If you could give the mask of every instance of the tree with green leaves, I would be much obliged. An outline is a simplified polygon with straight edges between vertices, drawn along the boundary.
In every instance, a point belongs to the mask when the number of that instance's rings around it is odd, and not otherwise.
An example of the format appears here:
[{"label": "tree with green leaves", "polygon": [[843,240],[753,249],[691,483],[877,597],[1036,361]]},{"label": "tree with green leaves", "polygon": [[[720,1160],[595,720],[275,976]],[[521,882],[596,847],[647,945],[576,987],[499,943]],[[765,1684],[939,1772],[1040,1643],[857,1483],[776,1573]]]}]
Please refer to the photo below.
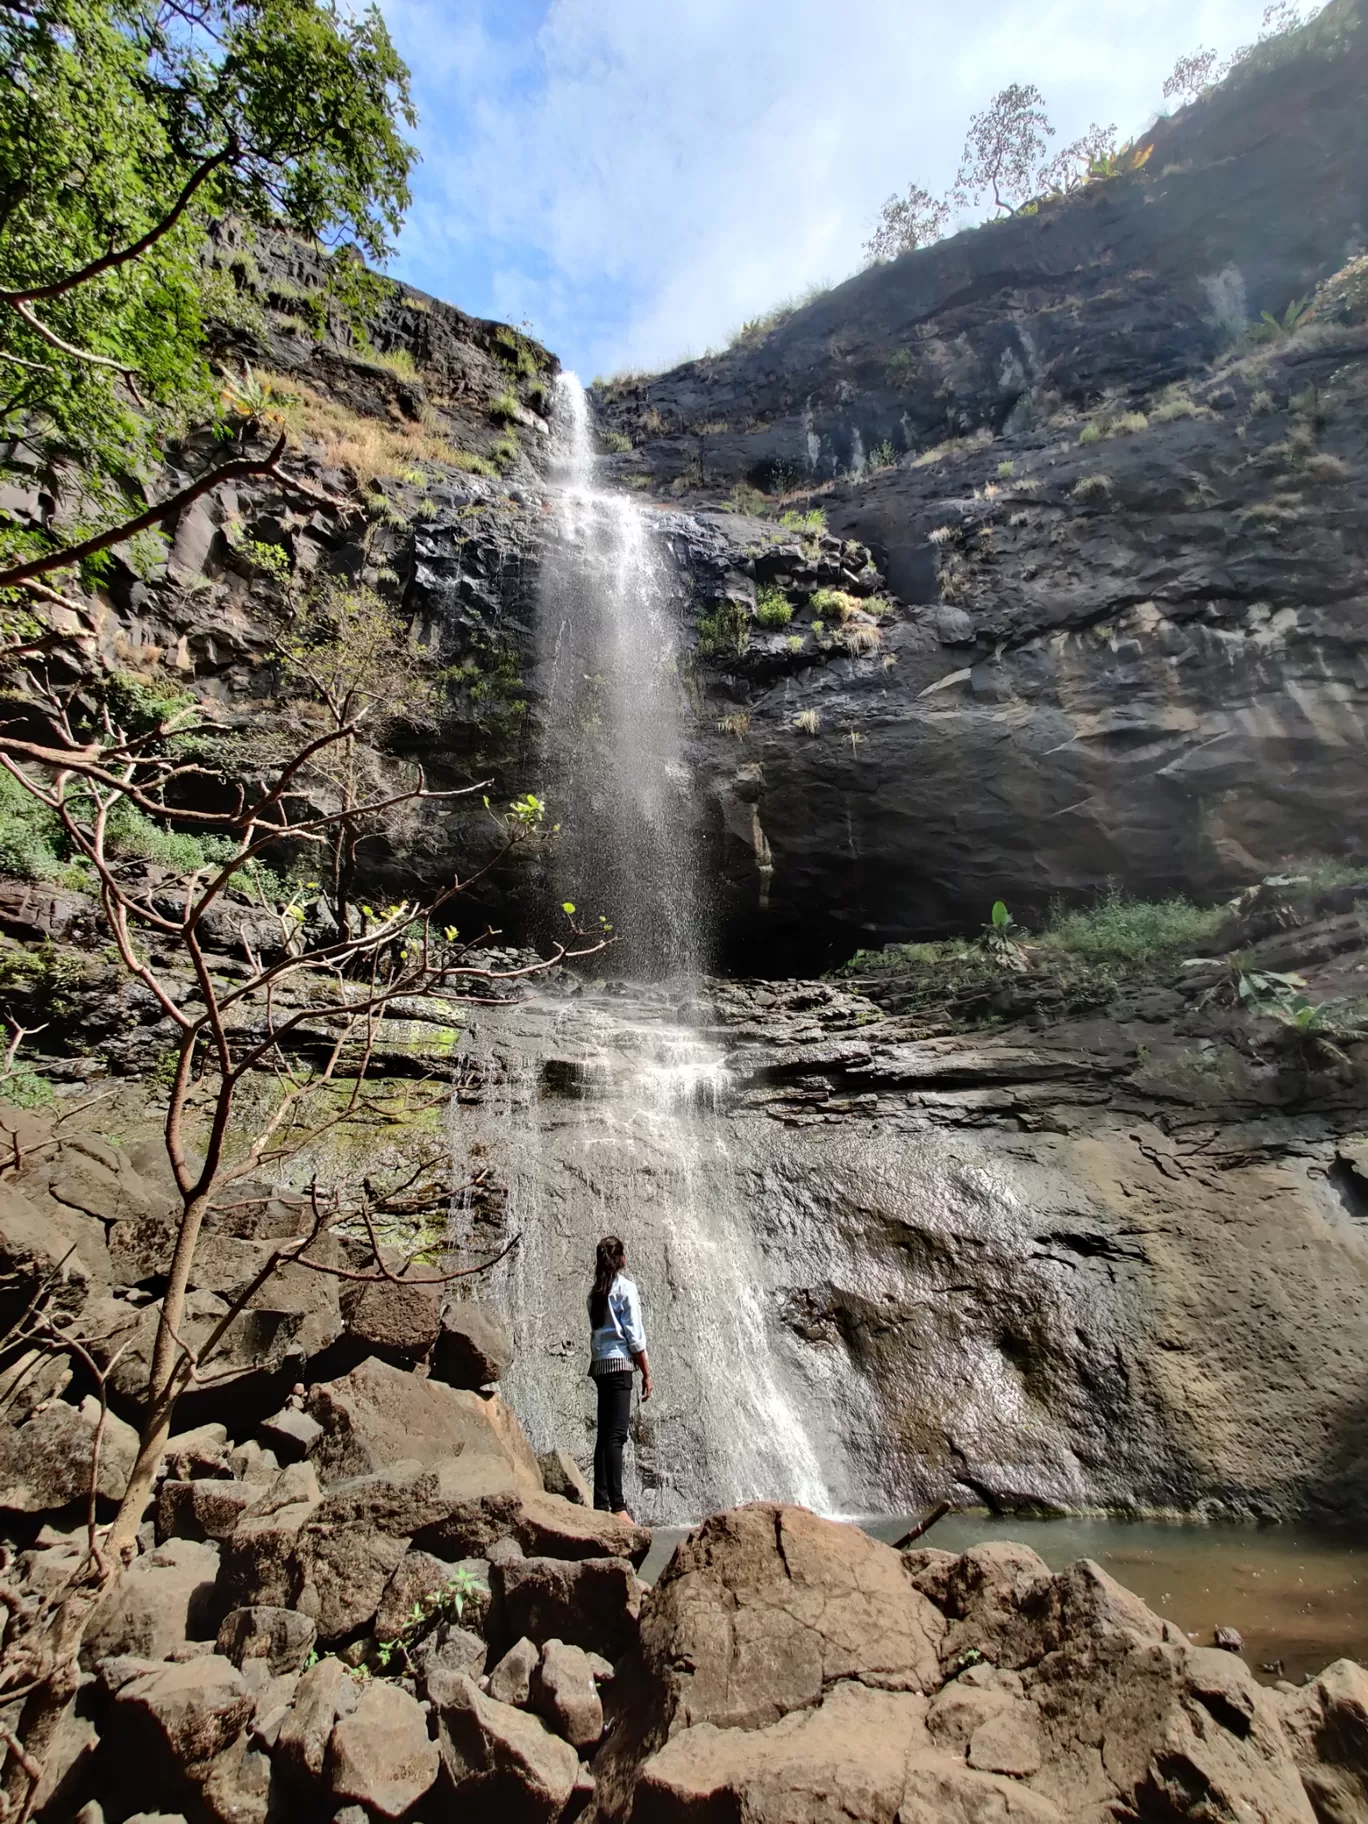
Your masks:
[{"label": "tree with green leaves", "polygon": [[205,356],[205,326],[223,281],[205,259],[207,225],[225,215],[314,237],[333,248],[332,283],[341,304],[359,310],[365,298],[363,258],[383,259],[402,220],[415,153],[401,129],[415,122],[407,73],[376,7],[351,15],[331,0],[0,0],[0,477],[28,488],[46,507],[42,530],[0,518],[0,590],[30,583],[162,520],[223,479],[276,471],[285,447],[281,437],[255,455],[239,447],[175,496],[149,501],[153,475],[178,434],[218,417],[217,397]]},{"label": "tree with green leaves", "polygon": [[882,207],[878,224],[864,247],[869,263],[883,263],[922,246],[929,245],[942,238],[950,217],[949,202],[935,197],[921,186],[912,183],[905,196],[891,195]]},{"label": "tree with green leaves", "polygon": [[987,193],[996,207],[1012,215],[1035,194],[1047,139],[1055,135],[1046,113],[1044,96],[1034,84],[1013,84],[1000,91],[985,110],[972,116],[952,196],[961,206],[969,206]]}]

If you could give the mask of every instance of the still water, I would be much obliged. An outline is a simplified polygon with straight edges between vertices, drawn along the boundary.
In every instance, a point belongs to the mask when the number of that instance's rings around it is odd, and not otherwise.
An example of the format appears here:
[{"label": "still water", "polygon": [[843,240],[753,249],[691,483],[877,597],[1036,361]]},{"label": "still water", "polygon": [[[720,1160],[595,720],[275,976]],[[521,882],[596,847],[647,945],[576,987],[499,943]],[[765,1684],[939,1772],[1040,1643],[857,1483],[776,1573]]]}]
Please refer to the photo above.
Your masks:
[{"label": "still water", "polygon": [[[1293,1527],[1260,1528],[1238,1525],[1200,1525],[1094,1518],[1038,1520],[958,1513],[943,1520],[919,1543],[958,1553],[976,1544],[1008,1539],[1027,1544],[1055,1570],[1080,1557],[1092,1558],[1156,1612],[1186,1632],[1195,1644],[1210,1645],[1216,1626],[1234,1627],[1244,1639],[1244,1660],[1265,1684],[1282,1677],[1297,1683],[1341,1656],[1368,1662],[1368,1540],[1361,1535]],[[686,1529],[660,1528],[641,1574],[653,1582]],[[880,1516],[859,1521],[871,1535],[891,1542],[907,1531],[916,1516]]]}]

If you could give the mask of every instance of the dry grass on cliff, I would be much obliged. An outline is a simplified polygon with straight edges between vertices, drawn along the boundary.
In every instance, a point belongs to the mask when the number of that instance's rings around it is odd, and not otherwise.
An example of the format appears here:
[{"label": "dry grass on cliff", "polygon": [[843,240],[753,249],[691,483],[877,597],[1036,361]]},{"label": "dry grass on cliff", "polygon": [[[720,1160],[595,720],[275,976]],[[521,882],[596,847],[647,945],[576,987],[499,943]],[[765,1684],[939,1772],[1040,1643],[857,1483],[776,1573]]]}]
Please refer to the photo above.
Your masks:
[{"label": "dry grass on cliff", "polygon": [[420,464],[441,464],[478,473],[495,474],[494,465],[487,459],[456,447],[429,416],[417,423],[403,419],[380,419],[358,414],[297,381],[265,373],[259,378],[291,402],[284,407],[284,420],[294,442],[315,444],[325,465],[350,470],[361,490],[376,480],[424,480]]}]

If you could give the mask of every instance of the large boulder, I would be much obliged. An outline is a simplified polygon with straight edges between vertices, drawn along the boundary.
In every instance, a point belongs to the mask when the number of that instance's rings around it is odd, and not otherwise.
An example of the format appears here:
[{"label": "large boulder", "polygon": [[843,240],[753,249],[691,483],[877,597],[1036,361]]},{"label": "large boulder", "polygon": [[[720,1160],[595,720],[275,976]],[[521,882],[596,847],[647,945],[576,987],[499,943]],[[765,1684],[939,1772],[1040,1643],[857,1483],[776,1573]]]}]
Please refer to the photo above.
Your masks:
[{"label": "large boulder", "polygon": [[501,1639],[513,1641],[524,1635],[539,1644],[554,1638],[614,1658],[635,1641],[643,1586],[638,1582],[628,1561],[621,1558],[563,1560],[547,1557],[523,1557],[490,1566]]},{"label": "large boulder", "polygon": [[425,1534],[421,1543],[441,1555],[456,1559],[486,1555],[497,1540],[512,1538],[525,1553],[566,1558],[618,1556],[640,1565],[650,1548],[650,1529],[619,1521],[615,1516],[543,1491],[488,1496],[453,1503],[442,1521]]},{"label": "large boulder", "polygon": [[475,1500],[488,1494],[542,1493],[540,1466],[510,1409],[496,1397],[487,1398],[419,1377],[371,1357],[345,1376],[312,1388],[305,1408],[325,1429],[309,1454],[324,1484],[379,1471],[401,1456],[441,1470],[453,1499]]},{"label": "large boulder", "polygon": [[473,1559],[460,1565],[414,1549],[401,1560],[385,1589],[375,1615],[373,1630],[378,1641],[392,1640],[414,1625],[416,1610],[428,1614],[440,1611],[467,1629],[479,1631],[487,1618],[490,1601],[487,1562]]},{"label": "large boulder", "polygon": [[374,1682],[366,1688],[354,1710],[335,1724],[329,1741],[325,1766],[325,1782],[334,1799],[343,1804],[352,1801],[364,1805],[371,1816],[394,1820],[406,1814],[433,1785],[440,1765],[437,1744],[429,1739],[424,1712],[414,1698],[393,1684]]},{"label": "large boulder", "polygon": [[320,1491],[311,1465],[301,1463],[282,1469],[244,1512],[224,1546],[219,1581],[219,1596],[224,1609],[259,1606],[292,1607],[297,1589],[296,1553],[301,1530],[319,1505]]},{"label": "large boulder", "polygon": [[476,1389],[497,1382],[513,1363],[512,1339],[504,1322],[486,1306],[478,1301],[452,1297],[443,1302],[440,1314],[440,1331],[433,1350],[431,1370],[433,1376],[459,1388]]},{"label": "large boulder", "polygon": [[826,1685],[853,1676],[888,1689],[928,1692],[940,1685],[939,1649],[946,1623],[932,1602],[913,1587],[896,1552],[852,1526],[820,1520],[804,1509],[758,1504],[713,1516],[681,1543],[657,1584],[642,1620],[641,1643],[649,1682],[672,1722],[710,1721],[725,1727],[756,1727],[819,1701]]},{"label": "large boulder", "polygon": [[[91,1395],[77,1407],[58,1399],[39,1409],[20,1427],[0,1426],[0,1509],[32,1514],[55,1510],[88,1496],[93,1462],[97,1494],[112,1502],[122,1496],[138,1450],[137,1435],[133,1428],[110,1411],[99,1427],[99,1406]],[[96,1456],[97,1431],[99,1435],[98,1460]]]},{"label": "large boulder", "polygon": [[438,1474],[412,1461],[393,1465],[388,1473],[350,1478],[320,1494],[311,1464],[295,1464],[280,1473],[275,1484],[248,1507],[225,1545],[219,1594],[226,1608],[293,1607],[312,1619],[322,1640],[338,1639],[372,1622],[392,1577],[406,1556],[413,1533],[440,1520],[450,1503]]},{"label": "large boulder", "polygon": [[157,1539],[224,1540],[233,1532],[242,1516],[259,1496],[260,1489],[243,1482],[216,1478],[191,1481],[164,1480],[158,1492],[155,1514],[155,1530]]},{"label": "large boulder", "polygon": [[[111,1276],[103,1225],[81,1211],[36,1192],[32,1199],[10,1182],[0,1186],[0,1281],[5,1289],[0,1298],[0,1316],[7,1322],[18,1315],[39,1279],[51,1280],[51,1306],[58,1311],[77,1312],[93,1290],[109,1288]],[[3,1151],[7,1164],[11,1159],[15,1135],[7,1132]],[[10,1114],[10,1120],[22,1125],[26,1117]]]},{"label": "large boulder", "polygon": [[87,1626],[81,1648],[81,1661],[87,1668],[107,1657],[131,1655],[150,1660],[166,1659],[192,1636],[201,1637],[208,1629],[219,1562],[218,1548],[210,1544],[175,1538],[133,1561],[102,1597]]},{"label": "large boulder", "polygon": [[1368,1671],[1351,1660],[1342,1659],[1333,1663],[1315,1680],[1294,1693],[1274,1696],[1283,1731],[1290,1744],[1306,1790],[1321,1824],[1358,1824],[1368,1817]]},{"label": "large boulder", "polygon": [[543,1485],[547,1492],[579,1505],[592,1509],[593,1503],[592,1491],[582,1471],[568,1452],[558,1449],[539,1454],[539,1463],[542,1471]]},{"label": "large boulder", "polygon": [[147,1727],[174,1767],[194,1782],[205,1778],[214,1760],[250,1721],[254,1708],[252,1696],[238,1671],[225,1659],[209,1654],[135,1678],[121,1688],[115,1701],[116,1722]]},{"label": "large boulder", "polygon": [[[837,1683],[819,1707],[799,1709],[766,1729],[722,1728],[708,1721],[680,1731],[643,1766],[630,1815],[634,1821],[669,1820],[669,1824],[743,1816],[748,1824],[813,1824],[838,1817],[845,1824],[891,1824],[895,1818],[925,1824],[921,1815],[900,1810],[907,1788],[908,1760],[915,1749],[928,1746],[924,1727],[925,1698],[913,1693],[881,1691],[850,1683]],[[1036,1824],[1036,1816],[1024,1810],[1032,1795],[1024,1794],[1021,1811],[983,1808],[977,1817],[948,1809],[933,1816],[938,1824]],[[1047,1806],[1039,1823],[1064,1824]]]},{"label": "large boulder", "polygon": [[427,1286],[380,1278],[375,1280],[347,1282],[340,1293],[340,1307],[347,1336],[364,1347],[413,1361],[424,1358],[437,1340],[442,1328],[437,1300]]},{"label": "large boulder", "polygon": [[603,1732],[604,1714],[589,1656],[581,1648],[553,1639],[543,1644],[539,1662],[531,1682],[530,1701],[532,1709],[543,1718],[554,1731],[581,1752],[597,1744]]},{"label": "large boulder", "polygon": [[234,1609],[223,1620],[217,1635],[217,1651],[240,1670],[250,1661],[262,1661],[270,1675],[301,1671],[314,1646],[317,1631],[312,1619],[291,1609],[267,1606]]},{"label": "large boulder", "polygon": [[278,1815],[278,1808],[273,1804],[272,1779],[273,1770],[270,1755],[254,1741],[252,1730],[244,1730],[213,1760],[204,1778],[200,1792],[204,1812],[213,1824],[267,1824],[268,1819]]},{"label": "large boulder", "polygon": [[438,1714],[438,1743],[444,1768],[457,1804],[457,1816],[499,1818],[503,1824],[546,1824],[558,1819],[576,1783],[580,1766],[574,1750],[547,1729],[538,1718],[482,1694],[472,1680],[457,1675],[431,1682],[430,1693]]},{"label": "large boulder", "polygon": [[356,1710],[362,1691],[338,1658],[327,1655],[303,1673],[295,1692],[293,1704],[281,1725],[275,1744],[275,1757],[285,1775],[303,1787],[311,1787],[322,1778],[330,1740],[336,1721]]},{"label": "large boulder", "polygon": [[[598,1818],[646,1824],[742,1817],[754,1824],[806,1824],[835,1815],[866,1824],[1108,1824],[1115,1818],[1197,1824],[1316,1824],[1307,1793],[1333,1753],[1336,1803],[1355,1758],[1342,1736],[1367,1714],[1368,1677],[1327,1676],[1325,1691],[1274,1701],[1234,1655],[1195,1647],[1087,1560],[1054,1574],[1025,1547],[994,1544],[958,1556],[924,1549],[902,1556],[853,1529],[818,1520],[802,1510],[760,1505],[711,1517],[681,1546],[643,1607],[638,1658],[614,1684],[616,1713],[595,1763]],[[1325,1808],[1320,1824],[1347,1824],[1362,1813]],[[1300,1742],[1301,1778],[1288,1737]]]}]

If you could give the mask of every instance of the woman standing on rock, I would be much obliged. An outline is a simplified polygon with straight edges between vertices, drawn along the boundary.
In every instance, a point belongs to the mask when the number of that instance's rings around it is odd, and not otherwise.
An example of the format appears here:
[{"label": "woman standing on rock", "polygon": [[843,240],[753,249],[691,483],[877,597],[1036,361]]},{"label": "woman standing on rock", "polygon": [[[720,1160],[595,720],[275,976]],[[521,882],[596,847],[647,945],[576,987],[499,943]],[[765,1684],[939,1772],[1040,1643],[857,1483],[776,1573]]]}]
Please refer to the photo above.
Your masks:
[{"label": "woman standing on rock", "polygon": [[626,1251],[621,1239],[609,1235],[598,1242],[594,1279],[587,1303],[592,1333],[590,1373],[597,1385],[597,1434],[594,1461],[594,1506],[630,1523],[632,1518],[625,1505],[622,1484],[624,1447],[628,1435],[634,1364],[642,1371],[642,1401],[651,1398],[652,1384],[638,1289],[626,1275]]}]

